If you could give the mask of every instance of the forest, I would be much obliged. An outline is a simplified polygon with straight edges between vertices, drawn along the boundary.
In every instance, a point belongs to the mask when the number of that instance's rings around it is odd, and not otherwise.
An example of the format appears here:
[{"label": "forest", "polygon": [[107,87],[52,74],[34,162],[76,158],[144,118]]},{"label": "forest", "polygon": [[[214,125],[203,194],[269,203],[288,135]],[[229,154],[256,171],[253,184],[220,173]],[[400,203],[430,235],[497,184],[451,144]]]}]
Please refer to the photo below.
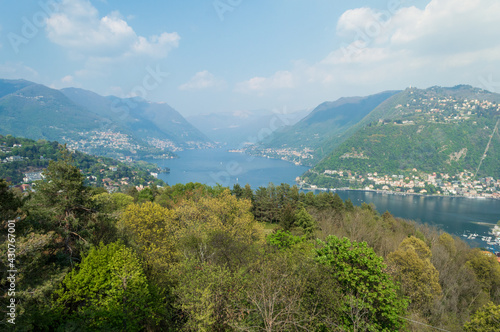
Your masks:
[{"label": "forest", "polygon": [[123,192],[108,193],[104,188],[88,186],[69,152],[62,150],[60,159],[49,162],[44,179],[36,184],[36,191],[24,195],[12,190],[6,181],[0,179],[0,246],[2,330],[27,331],[429,331],[437,328],[446,331],[500,331],[500,265],[495,257],[471,248],[463,241],[437,229],[394,217],[388,212],[380,214],[373,205],[356,206],[331,193],[306,194],[286,184],[256,188],[236,186],[230,188],[193,183],[159,187],[153,185],[138,192],[133,186]]}]

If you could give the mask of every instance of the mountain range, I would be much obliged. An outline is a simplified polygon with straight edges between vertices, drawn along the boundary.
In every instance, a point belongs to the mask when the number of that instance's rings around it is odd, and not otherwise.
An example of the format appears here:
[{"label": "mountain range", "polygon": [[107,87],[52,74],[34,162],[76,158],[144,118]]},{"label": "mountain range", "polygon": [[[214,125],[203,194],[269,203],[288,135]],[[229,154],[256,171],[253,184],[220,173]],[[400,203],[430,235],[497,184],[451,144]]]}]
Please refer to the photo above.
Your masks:
[{"label": "mountain range", "polygon": [[[372,174],[406,176],[413,172],[412,176],[440,173],[455,177],[465,173],[471,179],[490,177],[500,178],[500,95],[464,84],[449,88],[436,86],[426,89],[409,88],[398,91],[387,91],[364,97],[344,97],[332,102],[324,102],[310,112],[306,111],[284,114],[263,110],[199,115],[191,116],[188,121],[166,103],[155,103],[136,98],[105,97],[84,89],[70,88],[58,90],[24,80],[0,80],[0,135],[10,134],[35,139],[57,140],[66,143],[70,148],[94,154],[125,158],[172,157],[175,151],[183,149],[213,147],[220,144],[228,148],[244,148],[247,153],[287,160],[313,167],[301,178],[309,184],[326,187],[336,187],[356,183]],[[343,182],[336,178],[339,172],[359,177]]]},{"label": "mountain range", "polygon": [[154,103],[138,98],[120,98],[113,96],[104,97],[87,90],[72,88],[58,90],[39,84],[23,80],[0,80],[0,134],[10,134],[35,139],[55,140],[66,143],[69,147],[89,153],[113,156],[128,156],[140,158],[160,156],[167,157],[173,156],[175,151],[188,148],[199,148],[210,147],[214,145],[212,141],[192,125],[175,110],[166,103]]},{"label": "mountain range", "polygon": [[[487,177],[500,178],[500,127],[500,94],[464,85],[460,85],[451,88],[433,87],[426,89],[409,88],[390,97],[376,107],[357,123],[346,130],[340,142],[336,141],[336,146],[302,178],[307,182],[324,187],[352,186],[360,179],[374,178],[373,174],[387,176],[408,177],[411,173],[416,179],[424,177],[436,177],[453,178],[457,183],[466,178],[472,183],[478,179]],[[339,173],[351,174],[348,181],[339,182]]]}]

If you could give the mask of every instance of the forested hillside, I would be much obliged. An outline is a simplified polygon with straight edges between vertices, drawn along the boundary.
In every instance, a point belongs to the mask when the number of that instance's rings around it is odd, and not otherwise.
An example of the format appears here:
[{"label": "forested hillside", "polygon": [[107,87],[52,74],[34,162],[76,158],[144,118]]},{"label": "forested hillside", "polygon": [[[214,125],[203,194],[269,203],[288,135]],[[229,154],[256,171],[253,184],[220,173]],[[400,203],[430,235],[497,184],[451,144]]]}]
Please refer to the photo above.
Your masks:
[{"label": "forested hillside", "polygon": [[500,265],[495,258],[467,246],[464,242],[445,233],[412,222],[394,218],[387,212],[381,215],[370,205],[356,206],[331,193],[305,194],[287,185],[261,187],[254,191],[250,186],[229,188],[192,184],[148,188],[111,194],[100,188],[86,186],[84,177],[66,152],[66,158],[49,163],[44,180],[38,183],[36,192],[21,197],[0,180],[0,218],[2,222],[1,255],[10,259],[0,261],[2,274],[10,270],[9,280],[2,276],[2,308],[10,306],[7,319],[15,321],[14,330],[59,331],[427,331],[429,326],[454,331],[498,330],[500,315]]},{"label": "forested hillside", "polygon": [[[350,186],[362,188],[375,184],[373,174],[378,174],[378,178],[395,175],[405,178],[414,173],[421,178],[436,176],[444,181],[453,177],[466,183],[463,173],[468,173],[470,182],[484,178],[499,179],[500,141],[499,125],[500,121],[500,95],[466,86],[458,86],[453,88],[408,89],[387,100],[350,130],[356,131],[308,173],[304,175],[306,182],[327,187],[341,187]],[[338,172],[351,173],[355,178],[344,178],[337,176]]]}]

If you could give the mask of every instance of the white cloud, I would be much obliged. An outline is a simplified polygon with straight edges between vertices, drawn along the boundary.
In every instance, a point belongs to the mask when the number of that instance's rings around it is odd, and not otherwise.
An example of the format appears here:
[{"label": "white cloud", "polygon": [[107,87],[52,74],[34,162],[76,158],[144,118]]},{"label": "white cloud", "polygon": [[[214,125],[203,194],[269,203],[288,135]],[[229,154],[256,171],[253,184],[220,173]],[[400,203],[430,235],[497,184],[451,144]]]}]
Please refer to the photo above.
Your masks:
[{"label": "white cloud", "polygon": [[402,88],[410,85],[424,87],[432,85],[448,85],[462,83],[478,85],[480,77],[490,73],[500,77],[500,31],[498,25],[500,14],[500,1],[496,0],[431,0],[423,10],[412,6],[378,10],[366,7],[349,10],[342,14],[337,23],[337,35],[342,40],[341,46],[333,50],[320,61],[312,64],[297,61],[289,71],[280,71],[268,77],[255,77],[236,85],[236,90],[263,96],[263,91],[278,88],[298,88],[316,95],[325,95],[334,91],[339,97],[355,88],[356,94],[371,93],[385,89]]},{"label": "white cloud", "polygon": [[73,83],[74,79],[73,76],[69,75],[66,76],[61,79],[62,84],[63,83]]},{"label": "white cloud", "polygon": [[117,11],[102,17],[94,6],[87,0],[63,0],[57,13],[52,14],[47,20],[46,28],[48,39],[72,52],[86,56],[99,57],[114,57],[136,55],[146,55],[151,57],[162,58],[166,56],[170,50],[178,46],[180,38],[176,32],[170,33],[165,32],[161,34],[147,37],[138,36]]},{"label": "white cloud", "polygon": [[219,87],[226,85],[224,81],[215,77],[215,76],[206,70],[204,70],[195,74],[187,83],[183,84],[178,88],[181,90],[198,90]]},{"label": "white cloud", "polygon": [[279,71],[275,73],[275,74],[268,78],[262,77],[255,77],[243,82],[238,83],[235,90],[239,92],[249,93],[256,92],[259,94],[263,94],[265,92],[270,90],[281,89],[289,89],[295,86],[294,82],[294,78],[293,74],[289,71]]}]

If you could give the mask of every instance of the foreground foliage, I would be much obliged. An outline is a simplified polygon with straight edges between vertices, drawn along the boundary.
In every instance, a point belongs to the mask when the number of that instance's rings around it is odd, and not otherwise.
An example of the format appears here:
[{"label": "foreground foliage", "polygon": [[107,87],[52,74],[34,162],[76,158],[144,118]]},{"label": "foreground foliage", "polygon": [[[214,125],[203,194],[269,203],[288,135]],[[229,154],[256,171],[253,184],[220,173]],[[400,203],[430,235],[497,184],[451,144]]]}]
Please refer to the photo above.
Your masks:
[{"label": "foreground foliage", "polygon": [[[136,192],[110,194],[85,185],[82,175],[68,157],[50,164],[35,193],[22,197],[0,180],[2,228],[15,217],[18,279],[16,288],[17,316],[14,329],[20,331],[369,331],[427,330],[424,324],[452,331],[498,331],[498,306],[500,302],[500,267],[497,261],[446,233],[392,217],[388,212],[381,215],[370,205],[356,206],[331,193],[305,194],[287,185],[263,187],[254,192],[249,186],[228,188],[191,184],[148,188],[143,194]],[[6,257],[7,241],[2,231],[0,248],[2,257]],[[1,282],[2,289],[9,289],[4,276]],[[2,271],[8,270],[5,261],[0,261]],[[2,306],[10,299],[4,293]]]}]

